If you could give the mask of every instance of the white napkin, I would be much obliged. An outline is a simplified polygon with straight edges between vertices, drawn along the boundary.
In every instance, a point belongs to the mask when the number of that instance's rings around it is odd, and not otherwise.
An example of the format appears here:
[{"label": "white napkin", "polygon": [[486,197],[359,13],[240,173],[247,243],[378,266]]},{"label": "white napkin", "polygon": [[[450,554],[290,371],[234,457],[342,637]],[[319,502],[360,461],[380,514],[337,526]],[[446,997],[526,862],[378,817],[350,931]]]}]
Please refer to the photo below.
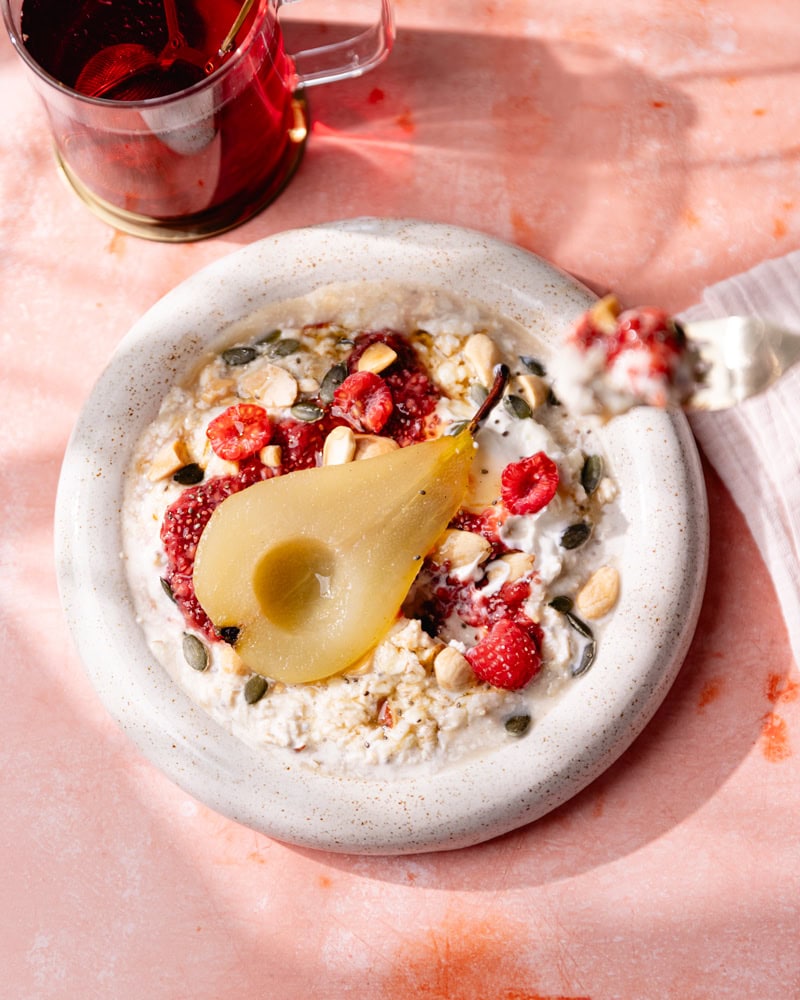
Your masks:
[{"label": "white napkin", "polygon": [[[691,426],[700,446],[721,477],[746,520],[774,582],[788,631],[795,662],[800,665],[800,365],[794,367],[768,391],[730,410],[692,415]],[[731,315],[758,315],[800,333],[800,250],[784,257],[762,263],[751,270],[706,289],[701,303],[680,316],[687,321]]]}]

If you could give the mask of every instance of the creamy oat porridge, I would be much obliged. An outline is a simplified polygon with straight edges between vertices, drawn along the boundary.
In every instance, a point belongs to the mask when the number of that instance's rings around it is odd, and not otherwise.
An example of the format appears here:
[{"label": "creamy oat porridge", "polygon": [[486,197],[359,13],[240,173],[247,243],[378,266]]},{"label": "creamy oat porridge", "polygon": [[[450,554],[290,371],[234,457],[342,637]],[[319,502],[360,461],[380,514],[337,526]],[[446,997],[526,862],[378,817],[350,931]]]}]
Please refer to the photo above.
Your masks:
[{"label": "creamy oat porridge", "polygon": [[[544,351],[537,350],[534,334],[472,302],[457,301],[441,290],[359,282],[323,288],[301,299],[272,305],[229,330],[185,383],[174,387],[138,443],[127,479],[123,512],[124,558],[136,610],[154,656],[189,697],[243,741],[324,770],[385,774],[441,766],[512,738],[535,740],[536,723],[573,680],[591,667],[605,619],[613,610],[619,591],[616,492],[592,418],[577,423],[552,394]],[[393,497],[409,484],[392,479],[400,450],[416,448],[421,470],[432,460],[432,481],[412,490],[421,496],[459,493],[432,545],[416,554],[411,584],[377,641],[325,677],[325,640],[309,645],[313,622],[294,638],[298,666],[270,665],[269,634],[285,640],[299,603],[312,600],[321,613],[336,605],[338,586],[356,589],[363,573],[380,580],[379,559],[357,554],[382,551],[378,541],[387,524],[415,526],[407,513],[390,520]],[[239,526],[230,549],[236,565],[253,563],[236,586],[264,590],[262,548],[271,546],[269,524],[249,529],[260,508],[272,512],[277,483],[288,499],[303,496],[291,516],[333,523],[364,522],[359,542],[330,556],[337,564],[295,582],[293,564],[283,561],[270,584],[275,592],[264,618],[281,606],[258,649],[246,639],[257,627],[244,613],[218,611],[219,600],[205,597],[228,572],[207,553],[228,544],[220,526],[226,519]],[[435,481],[442,467],[429,457],[431,441],[470,441],[464,491]],[[355,470],[364,481],[379,483],[373,510],[349,502],[334,488]],[[465,430],[494,384],[505,392],[472,439]],[[382,601],[382,586],[371,586],[365,621]],[[498,383],[498,364],[508,366],[508,383]]]}]

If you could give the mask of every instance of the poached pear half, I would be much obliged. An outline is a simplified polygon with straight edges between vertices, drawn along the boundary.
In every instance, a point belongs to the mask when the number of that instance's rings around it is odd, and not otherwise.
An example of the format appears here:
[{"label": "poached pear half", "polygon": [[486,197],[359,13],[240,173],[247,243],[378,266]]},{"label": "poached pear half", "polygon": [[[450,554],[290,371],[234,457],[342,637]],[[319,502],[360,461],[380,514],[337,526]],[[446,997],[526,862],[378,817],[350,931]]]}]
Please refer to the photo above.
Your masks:
[{"label": "poached pear half", "polygon": [[346,670],[376,646],[393,623],[427,552],[431,549],[463,501],[474,451],[475,421],[459,433],[416,444],[371,459],[299,471],[263,481],[227,498],[214,512],[200,539],[193,572],[196,597],[217,628],[239,628],[235,649],[249,670],[290,684],[322,679]]}]

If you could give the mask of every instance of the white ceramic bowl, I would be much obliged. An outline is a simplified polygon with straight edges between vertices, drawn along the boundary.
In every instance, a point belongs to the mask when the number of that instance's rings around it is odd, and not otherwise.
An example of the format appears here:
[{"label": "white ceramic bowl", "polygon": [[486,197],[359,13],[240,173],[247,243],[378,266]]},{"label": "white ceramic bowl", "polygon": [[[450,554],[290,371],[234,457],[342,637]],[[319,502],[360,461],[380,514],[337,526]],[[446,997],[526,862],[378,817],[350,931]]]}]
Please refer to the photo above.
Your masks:
[{"label": "white ceramic bowl", "polygon": [[567,800],[607,768],[640,733],[672,684],[688,648],[701,603],[707,560],[707,507],[699,458],[683,415],[640,409],[610,422],[603,440],[621,490],[621,509],[627,525],[621,567],[624,586],[621,601],[603,637],[597,661],[526,738],[426,777],[369,780],[313,774],[243,745],[195,706],[155,663],[136,620],[122,562],[120,513],[123,475],[137,436],[155,416],[166,390],[193,367],[204,344],[260,306],[302,295],[326,283],[356,280],[389,280],[438,286],[472,298],[537,331],[538,338],[553,342],[594,297],[574,280],[532,254],[473,231],[406,220],[358,219],[275,235],[232,254],[191,277],[150,309],[123,339],[81,413],[64,459],[56,510],[56,554],[63,605],[82,660],[103,702],[147,758],[185,790],[220,812],[269,835],[294,844],[350,853],[407,853],[454,848],[477,843],[530,822]]}]

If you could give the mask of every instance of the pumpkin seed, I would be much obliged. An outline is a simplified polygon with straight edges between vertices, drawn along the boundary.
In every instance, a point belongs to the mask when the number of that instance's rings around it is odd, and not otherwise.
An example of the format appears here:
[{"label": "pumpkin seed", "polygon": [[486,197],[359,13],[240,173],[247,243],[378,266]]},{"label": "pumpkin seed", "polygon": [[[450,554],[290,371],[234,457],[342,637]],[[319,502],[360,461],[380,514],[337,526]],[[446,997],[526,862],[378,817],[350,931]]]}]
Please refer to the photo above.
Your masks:
[{"label": "pumpkin seed", "polygon": [[483,404],[489,394],[487,388],[478,382],[473,382],[469,384],[468,395],[469,400],[477,407]]},{"label": "pumpkin seed", "polygon": [[505,728],[508,733],[517,736],[523,735],[528,729],[532,718],[526,714],[509,717],[505,722]]},{"label": "pumpkin seed", "polygon": [[591,533],[591,526],[584,522],[580,522],[571,525],[562,532],[560,543],[563,548],[570,550],[575,549],[584,544],[588,539]]},{"label": "pumpkin seed", "polygon": [[604,470],[604,463],[602,457],[598,455],[590,455],[585,458],[581,473],[581,483],[587,495],[591,495],[595,491],[603,476]]},{"label": "pumpkin seed", "polygon": [[291,407],[290,413],[298,420],[311,423],[320,420],[324,415],[324,410],[314,404],[306,403],[298,403]]},{"label": "pumpkin seed", "polygon": [[513,416],[519,419],[524,419],[532,417],[533,413],[531,407],[522,397],[512,393],[510,393],[503,398],[505,409]]},{"label": "pumpkin seed", "polygon": [[204,471],[202,467],[196,463],[189,463],[176,471],[172,477],[173,481],[181,485],[194,485],[202,482],[204,475]]},{"label": "pumpkin seed", "polygon": [[267,353],[270,358],[279,358],[286,357],[299,351],[301,347],[300,341],[294,338],[284,338],[275,340],[268,344]]},{"label": "pumpkin seed", "polygon": [[174,603],[177,603],[171,586],[168,580],[163,577],[159,579],[163,590],[170,600]]},{"label": "pumpkin seed", "polygon": [[464,430],[469,425],[469,421],[463,420],[461,421],[457,421],[450,425],[445,432],[445,436],[456,436]]},{"label": "pumpkin seed", "polygon": [[573,665],[571,672],[574,677],[580,676],[587,671],[592,665],[596,657],[597,645],[595,640],[592,639],[587,642],[582,651],[580,658],[577,663]]},{"label": "pumpkin seed", "polygon": [[556,611],[563,613],[570,612],[573,606],[573,599],[565,595],[561,595],[553,598],[549,603]]},{"label": "pumpkin seed", "polygon": [[183,633],[182,649],[185,660],[192,669],[202,672],[208,668],[209,662],[209,656],[208,651],[204,643],[194,635],[190,633]]},{"label": "pumpkin seed", "polygon": [[261,346],[272,343],[280,337],[282,332],[280,329],[273,329],[258,339],[255,343],[259,346]]},{"label": "pumpkin seed", "polygon": [[326,373],[320,386],[319,395],[320,400],[325,403],[330,403],[333,399],[335,391],[341,384],[347,376],[347,366],[343,363],[336,363]]},{"label": "pumpkin seed", "polygon": [[235,645],[238,639],[240,633],[240,629],[237,626],[221,627],[219,630],[220,637],[229,645]]},{"label": "pumpkin seed", "polygon": [[561,402],[560,401],[551,388],[548,392],[547,401],[547,405],[552,406],[560,406]]},{"label": "pumpkin seed", "polygon": [[256,674],[250,677],[245,685],[244,692],[244,696],[246,703],[251,705],[256,703],[267,693],[268,687],[268,682],[263,676]]},{"label": "pumpkin seed", "polygon": [[571,611],[566,611],[565,616],[570,624],[582,637],[589,639],[593,639],[593,633],[591,627],[585,622]]},{"label": "pumpkin seed", "polygon": [[257,352],[255,348],[250,346],[235,346],[222,352],[221,358],[225,364],[232,367],[246,365],[253,361],[257,356]]},{"label": "pumpkin seed", "polygon": [[520,361],[529,372],[543,378],[546,374],[546,368],[539,360],[531,356],[524,355],[520,355]]}]

